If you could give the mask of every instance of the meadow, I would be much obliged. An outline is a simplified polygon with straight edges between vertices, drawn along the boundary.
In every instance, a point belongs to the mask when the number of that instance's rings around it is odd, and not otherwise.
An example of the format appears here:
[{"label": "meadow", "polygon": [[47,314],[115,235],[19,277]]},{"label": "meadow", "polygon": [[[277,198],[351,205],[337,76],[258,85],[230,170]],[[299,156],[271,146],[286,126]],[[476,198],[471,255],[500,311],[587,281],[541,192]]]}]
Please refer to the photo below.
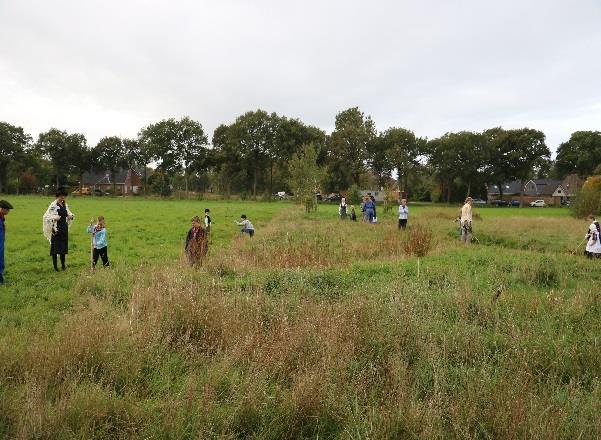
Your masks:
[{"label": "meadow", "polygon": [[[288,202],[194,201],[95,198],[68,200],[76,218],[70,233],[70,251],[65,272],[53,272],[40,220],[50,200],[36,197],[10,197],[16,209],[7,216],[7,285],[0,289],[0,437],[13,438],[447,438],[598,438],[601,432],[601,261],[584,259],[580,244],[587,226],[564,209],[475,208],[474,230],[477,241],[468,247],[460,245],[455,219],[459,206],[410,206],[410,230],[398,232],[395,213],[379,211],[379,225],[339,221],[336,206],[322,205],[313,215]],[[208,257],[200,267],[188,267],[182,257],[183,240],[192,216],[209,207],[214,221]],[[101,214],[107,218],[111,269],[89,271],[89,238],[84,229],[91,217]],[[240,237],[233,220],[245,212],[258,230],[254,238]],[[409,252],[418,230],[432,240],[426,256],[419,257]]]}]

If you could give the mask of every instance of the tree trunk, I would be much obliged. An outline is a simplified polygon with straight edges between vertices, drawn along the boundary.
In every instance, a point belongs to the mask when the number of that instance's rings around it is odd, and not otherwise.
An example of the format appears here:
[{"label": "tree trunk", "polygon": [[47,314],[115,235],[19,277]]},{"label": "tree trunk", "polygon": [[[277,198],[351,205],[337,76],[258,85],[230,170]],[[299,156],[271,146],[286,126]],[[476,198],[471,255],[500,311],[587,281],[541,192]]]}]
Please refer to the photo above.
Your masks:
[{"label": "tree trunk", "polygon": [[144,190],[143,188],[144,196],[148,195],[147,194],[147,178],[148,180],[147,171],[147,164],[144,164]]},{"label": "tree trunk", "polygon": [[520,203],[519,207],[522,208],[523,206],[523,193],[524,187],[523,180],[520,180]]},{"label": "tree trunk", "polygon": [[257,191],[256,193],[257,184],[257,169],[255,166],[253,176],[253,196],[256,201]]},{"label": "tree trunk", "polygon": [[184,170],[184,174],[185,190],[186,199],[190,198],[189,197],[188,190],[188,169],[187,166]]},{"label": "tree trunk", "polygon": [[451,198],[451,183],[450,178],[447,182],[447,203],[450,204]]},{"label": "tree trunk", "polygon": [[271,161],[270,168],[270,197],[273,193],[273,161]]},{"label": "tree trunk", "polygon": [[499,190],[499,199],[502,200],[503,198],[503,188],[501,183],[497,183]]},{"label": "tree trunk", "polygon": [[57,169],[56,182],[56,189],[58,192],[59,186],[59,172]]},{"label": "tree trunk", "polygon": [[19,195],[20,193],[20,177],[21,176],[17,175],[17,182],[16,191],[16,195]]},{"label": "tree trunk", "polygon": [[466,197],[470,197],[471,195],[471,183],[468,183],[467,193]]},{"label": "tree trunk", "polygon": [[116,194],[116,173],[112,171],[111,176],[113,187],[112,196],[114,197]]}]

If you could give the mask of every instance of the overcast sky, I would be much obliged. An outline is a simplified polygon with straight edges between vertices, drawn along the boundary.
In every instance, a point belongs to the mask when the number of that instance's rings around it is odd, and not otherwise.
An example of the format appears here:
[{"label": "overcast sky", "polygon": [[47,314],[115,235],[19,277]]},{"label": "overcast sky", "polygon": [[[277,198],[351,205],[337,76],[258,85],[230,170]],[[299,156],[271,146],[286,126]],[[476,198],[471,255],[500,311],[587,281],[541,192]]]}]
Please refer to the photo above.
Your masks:
[{"label": "overcast sky", "polygon": [[290,1],[280,0],[149,1],[107,0],[0,0],[0,120],[24,127],[33,136],[52,127],[85,134],[92,147],[104,135],[135,136],[141,127],[165,118],[189,116],[201,122],[211,138],[214,128],[247,111],[259,108],[302,120],[331,132],[336,113],[354,105],[373,117],[379,131],[394,126],[409,128],[421,136],[436,137],[448,131],[479,130],[501,125],[506,128],[530,127],[543,130],[552,151],[575,130],[601,130],[601,0],[503,0],[396,0],[317,0]]}]

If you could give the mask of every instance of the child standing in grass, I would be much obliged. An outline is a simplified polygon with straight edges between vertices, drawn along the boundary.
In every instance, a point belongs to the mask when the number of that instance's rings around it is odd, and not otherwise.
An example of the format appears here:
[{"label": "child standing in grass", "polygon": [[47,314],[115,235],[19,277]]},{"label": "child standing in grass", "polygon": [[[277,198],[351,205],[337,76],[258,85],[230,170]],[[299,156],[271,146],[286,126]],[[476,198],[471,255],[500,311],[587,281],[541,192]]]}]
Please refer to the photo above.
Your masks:
[{"label": "child standing in grass", "polygon": [[188,231],[185,244],[185,252],[188,260],[191,265],[198,264],[208,252],[207,230],[202,227],[200,217],[194,216],[192,219],[192,228]]},{"label": "child standing in grass", "polygon": [[212,220],[210,216],[210,211],[207,207],[205,210],[204,223],[207,234],[210,232],[212,223]]},{"label": "child standing in grass", "polygon": [[254,235],[254,227],[252,223],[250,221],[245,214],[242,214],[239,223],[237,220],[236,223],[239,226],[244,226],[241,230],[241,234],[248,234],[251,239]]},{"label": "child standing in grass", "polygon": [[408,211],[407,200],[402,198],[399,208],[398,229],[401,230],[405,230],[407,226],[408,218]]},{"label": "child standing in grass", "polygon": [[91,264],[94,270],[99,258],[101,258],[104,267],[109,267],[107,233],[105,225],[105,220],[103,216],[98,216],[97,224],[93,226],[93,219],[87,229],[88,233],[92,234],[93,247],[92,256],[93,263]]},{"label": "child standing in grass", "polygon": [[351,205],[351,209],[350,220],[353,221],[357,222],[357,218],[354,205],[352,207]]}]

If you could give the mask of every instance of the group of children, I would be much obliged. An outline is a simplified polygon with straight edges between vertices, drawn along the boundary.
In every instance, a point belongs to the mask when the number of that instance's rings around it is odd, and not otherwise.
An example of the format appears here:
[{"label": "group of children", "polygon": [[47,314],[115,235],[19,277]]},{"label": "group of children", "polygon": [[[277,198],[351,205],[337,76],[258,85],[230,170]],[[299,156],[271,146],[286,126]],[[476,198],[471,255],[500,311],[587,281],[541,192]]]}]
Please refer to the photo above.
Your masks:
[{"label": "group of children", "polygon": [[[369,223],[377,223],[377,215],[375,198],[369,192],[363,199],[361,206],[362,217],[364,222]],[[409,210],[406,199],[401,199],[398,210],[398,227],[400,231],[406,229],[408,221]],[[341,200],[339,207],[339,215],[340,219],[345,220],[348,218],[348,206],[344,197]],[[350,221],[357,221],[357,218],[354,206],[350,206]]]}]

